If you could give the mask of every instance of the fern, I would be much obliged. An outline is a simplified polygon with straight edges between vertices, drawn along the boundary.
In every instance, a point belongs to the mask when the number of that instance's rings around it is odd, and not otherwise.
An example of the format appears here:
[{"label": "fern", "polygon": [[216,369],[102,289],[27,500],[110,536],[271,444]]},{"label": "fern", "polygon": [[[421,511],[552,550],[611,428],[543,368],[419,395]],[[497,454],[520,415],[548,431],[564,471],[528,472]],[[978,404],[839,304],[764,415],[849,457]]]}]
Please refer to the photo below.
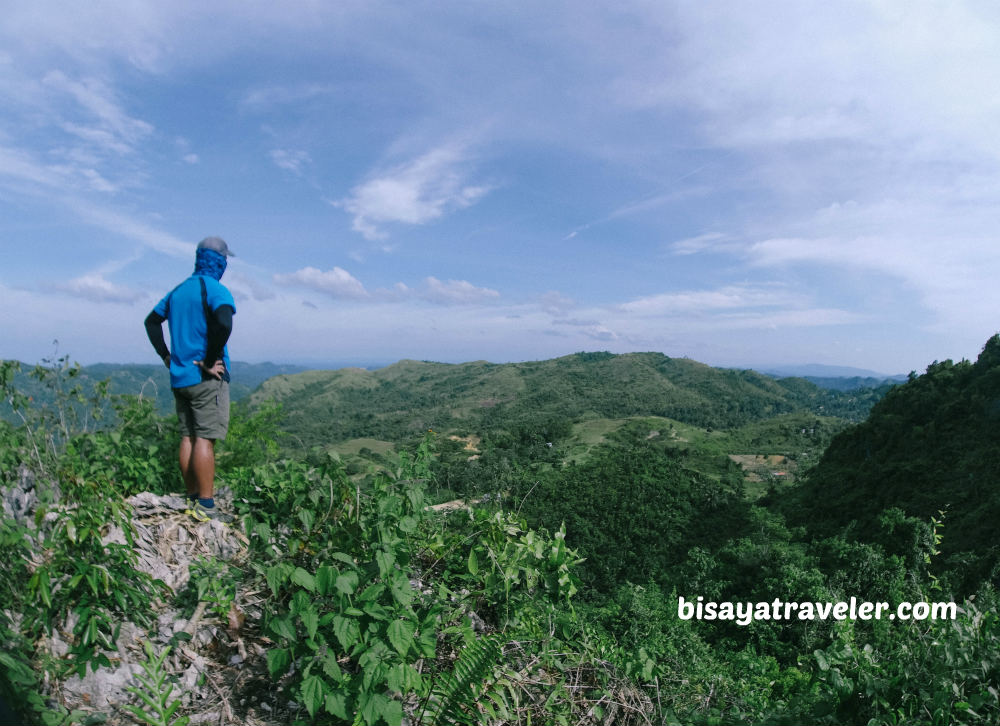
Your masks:
[{"label": "fern", "polygon": [[494,677],[493,669],[501,654],[500,640],[495,636],[468,641],[456,661],[452,673],[440,673],[424,709],[431,719],[425,723],[435,726],[450,726],[456,724],[472,726],[481,722],[477,705],[484,695],[496,702],[492,694],[486,694]]},{"label": "fern", "polygon": [[170,650],[169,645],[157,657],[151,644],[147,640],[144,644],[147,660],[142,665],[146,675],[138,674],[136,678],[142,687],[131,686],[126,688],[143,702],[145,708],[128,705],[122,707],[136,719],[151,726],[186,726],[190,719],[186,716],[172,719],[181,704],[180,698],[170,701],[174,686],[164,668],[164,662]]}]

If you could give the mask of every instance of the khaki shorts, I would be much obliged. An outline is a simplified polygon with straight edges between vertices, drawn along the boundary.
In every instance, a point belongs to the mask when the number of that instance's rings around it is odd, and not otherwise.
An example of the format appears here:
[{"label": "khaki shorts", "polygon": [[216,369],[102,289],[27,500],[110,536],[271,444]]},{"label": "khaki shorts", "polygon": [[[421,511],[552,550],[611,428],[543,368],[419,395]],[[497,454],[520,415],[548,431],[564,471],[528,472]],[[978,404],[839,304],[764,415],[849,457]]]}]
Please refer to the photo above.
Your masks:
[{"label": "khaki shorts", "polygon": [[217,440],[225,439],[227,433],[230,415],[230,404],[229,385],[226,381],[212,379],[188,387],[173,389],[181,436]]}]

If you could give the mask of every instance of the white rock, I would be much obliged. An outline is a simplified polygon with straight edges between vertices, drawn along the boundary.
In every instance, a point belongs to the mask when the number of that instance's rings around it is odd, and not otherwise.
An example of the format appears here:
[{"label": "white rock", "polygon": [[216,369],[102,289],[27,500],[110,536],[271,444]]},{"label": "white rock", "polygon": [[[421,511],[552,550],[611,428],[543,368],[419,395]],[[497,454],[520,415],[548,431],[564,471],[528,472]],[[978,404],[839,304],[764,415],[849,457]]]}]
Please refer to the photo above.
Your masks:
[{"label": "white rock", "polygon": [[135,664],[127,663],[114,670],[101,668],[95,672],[89,672],[82,678],[75,674],[64,683],[64,691],[69,701],[88,703],[90,707],[101,710],[121,705],[131,700],[131,694],[126,690],[128,686],[136,686],[135,675],[142,672],[142,668]]}]

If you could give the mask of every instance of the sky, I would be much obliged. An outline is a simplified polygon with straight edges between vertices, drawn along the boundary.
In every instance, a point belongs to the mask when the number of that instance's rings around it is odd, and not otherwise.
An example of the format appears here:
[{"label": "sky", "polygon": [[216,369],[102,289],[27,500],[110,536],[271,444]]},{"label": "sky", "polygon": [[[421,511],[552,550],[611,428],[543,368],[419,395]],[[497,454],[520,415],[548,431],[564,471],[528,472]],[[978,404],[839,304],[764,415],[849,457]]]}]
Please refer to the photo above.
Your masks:
[{"label": "sky", "polygon": [[447,362],[540,360],[582,351],[657,351],[718,366],[757,367],[811,363],[852,366],[888,373],[920,372],[934,360],[974,358],[1000,325],[1000,6],[992,2],[722,2],[625,0],[581,2],[358,1],[102,2],[17,1],[7,4],[0,34],[0,357],[33,363],[56,354],[87,362],[156,363],[142,321],[158,300],[192,271],[196,243],[205,236],[221,235],[236,253],[223,279],[237,301],[230,351],[234,360],[327,366],[387,364],[404,358]]}]

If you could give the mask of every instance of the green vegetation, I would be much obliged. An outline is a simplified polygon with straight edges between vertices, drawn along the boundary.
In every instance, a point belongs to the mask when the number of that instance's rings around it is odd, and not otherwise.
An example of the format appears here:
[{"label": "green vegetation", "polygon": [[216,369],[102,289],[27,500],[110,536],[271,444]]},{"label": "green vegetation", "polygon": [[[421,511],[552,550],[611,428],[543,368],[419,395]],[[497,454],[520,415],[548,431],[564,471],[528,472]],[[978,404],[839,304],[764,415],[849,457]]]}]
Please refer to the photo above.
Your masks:
[{"label": "green vegetation", "polygon": [[[105,385],[109,394],[138,396],[147,401],[151,401],[154,409],[159,415],[167,415],[173,412],[175,404],[170,388],[169,371],[161,364],[96,364],[85,366],[76,365],[70,366],[68,357],[55,355],[43,361],[40,366],[19,365],[20,370],[12,371],[13,383],[19,392],[39,406],[53,406],[58,395],[38,374],[45,375],[44,371],[64,367],[67,373],[71,371],[75,383],[79,383],[82,389],[93,389],[97,384]],[[275,376],[301,372],[305,369],[300,366],[267,363],[251,364],[234,360],[232,364],[234,378],[231,384],[231,398],[234,402],[244,400],[264,381]],[[0,401],[0,420],[16,423],[22,423],[7,401]],[[76,408],[89,413],[94,410],[88,406]]]},{"label": "green vegetation", "polygon": [[[33,722],[55,724],[118,717],[58,701],[58,686],[69,676],[113,668],[120,628],[133,624],[150,639],[165,608],[192,614],[189,628],[168,628],[169,646],[146,643],[139,677],[130,689],[129,717],[151,724],[182,724],[199,714],[172,663],[213,651],[240,659],[245,675],[226,684],[235,721],[269,693],[272,722],[306,724],[696,724],[990,724],[1000,719],[1000,622],[997,617],[994,472],[998,442],[991,427],[1000,397],[1000,338],[991,340],[976,363],[938,364],[887,393],[864,423],[851,424],[875,398],[820,390],[802,379],[774,379],[655,355],[580,354],[553,361],[512,365],[401,363],[379,371],[312,372],[272,379],[235,411],[230,439],[219,450],[219,485],[231,493],[242,557],[200,556],[190,561],[188,585],[177,593],[139,567],[129,494],[179,491],[173,428],[149,400],[117,395],[105,384],[91,385],[64,359],[36,370],[31,380],[47,392],[28,400],[15,363],[0,363],[0,391],[19,425],[0,424],[0,459],[5,511],[0,530],[0,695]],[[697,598],[720,602],[950,601],[958,607],[954,620],[755,620],[748,624],[680,618],[677,603]],[[192,637],[202,613],[216,624],[207,643]],[[433,509],[429,504],[454,498],[475,499],[474,506]],[[67,640],[64,654],[44,645],[57,635]]]},{"label": "green vegetation", "polygon": [[479,432],[528,428],[542,436],[546,424],[560,425],[596,418],[620,419],[635,416],[658,416],[697,426],[727,429],[789,413],[805,412],[860,421],[879,394],[869,390],[846,393],[821,389],[799,378],[775,379],[754,372],[717,369],[686,359],[670,358],[658,353],[619,354],[578,354],[548,361],[508,364],[477,362],[458,365],[405,361],[374,371],[351,369],[315,371],[267,380],[251,397],[252,402],[275,401],[283,405],[285,416],[281,425],[307,447],[364,437],[397,442],[429,430]]},{"label": "green vegetation", "polygon": [[983,580],[997,581],[1000,570],[1000,548],[994,535],[1000,516],[1000,491],[996,486],[1000,472],[997,431],[1000,420],[1000,335],[989,340],[976,362],[934,362],[922,376],[913,375],[907,384],[893,389],[876,405],[867,421],[836,436],[804,487],[780,503],[793,522],[812,522],[816,532],[828,533],[847,528],[857,541],[880,543],[889,551],[903,555],[915,537],[927,537],[926,532],[912,532],[903,525],[885,533],[879,524],[890,507],[923,522],[943,515],[946,532],[937,574],[949,580],[956,593],[972,594]]}]

